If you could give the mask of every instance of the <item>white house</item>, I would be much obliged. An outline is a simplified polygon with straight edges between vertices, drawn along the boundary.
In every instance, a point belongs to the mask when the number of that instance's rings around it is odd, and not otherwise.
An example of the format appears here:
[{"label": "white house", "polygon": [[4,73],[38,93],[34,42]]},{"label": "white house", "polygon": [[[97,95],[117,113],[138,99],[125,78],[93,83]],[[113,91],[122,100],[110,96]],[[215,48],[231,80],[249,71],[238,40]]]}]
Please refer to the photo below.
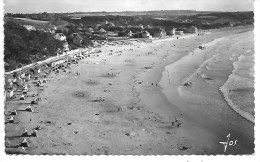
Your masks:
[{"label": "white house", "polygon": [[69,46],[68,42],[64,42],[66,43],[63,43],[63,50],[65,51],[69,51]]},{"label": "white house", "polygon": [[36,29],[34,26],[30,25],[23,25],[23,27],[24,27],[29,31],[37,30]]},{"label": "white house", "polygon": [[53,37],[56,39],[60,40],[61,41],[65,41],[66,40],[66,36],[62,33],[58,33]]},{"label": "white house", "polygon": [[142,38],[151,38],[152,37],[148,31],[143,31],[142,34]]},{"label": "white house", "polygon": [[183,31],[175,31],[175,35],[184,35]]}]

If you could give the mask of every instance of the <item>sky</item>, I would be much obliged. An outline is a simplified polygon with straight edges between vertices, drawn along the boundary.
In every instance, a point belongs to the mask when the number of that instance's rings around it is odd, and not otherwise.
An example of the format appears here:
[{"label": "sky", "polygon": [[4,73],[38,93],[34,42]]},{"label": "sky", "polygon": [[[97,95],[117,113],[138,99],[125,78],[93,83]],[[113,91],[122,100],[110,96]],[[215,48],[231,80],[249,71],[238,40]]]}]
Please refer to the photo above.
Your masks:
[{"label": "sky", "polygon": [[160,10],[187,10],[210,11],[254,11],[254,0],[3,0],[5,13],[27,13],[50,12],[81,12],[114,11],[137,11]]}]

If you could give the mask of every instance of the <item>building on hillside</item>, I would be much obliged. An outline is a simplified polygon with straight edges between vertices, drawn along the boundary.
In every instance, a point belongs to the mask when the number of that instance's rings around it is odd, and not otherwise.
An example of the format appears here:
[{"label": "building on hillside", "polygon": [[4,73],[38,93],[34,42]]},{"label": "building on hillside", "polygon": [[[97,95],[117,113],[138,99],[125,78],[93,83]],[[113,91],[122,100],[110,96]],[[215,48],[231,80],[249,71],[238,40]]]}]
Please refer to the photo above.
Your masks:
[{"label": "building on hillside", "polygon": [[169,35],[175,35],[176,28],[174,27],[166,31],[166,34]]},{"label": "building on hillside", "polygon": [[175,31],[175,35],[184,35],[184,32],[182,31]]},{"label": "building on hillside", "polygon": [[160,28],[161,29],[155,30],[154,35],[154,37],[165,38],[166,37],[166,33],[165,30]]},{"label": "building on hillside", "polygon": [[97,31],[101,29],[101,27],[102,29],[101,24],[96,24],[95,29]]},{"label": "building on hillside", "polygon": [[100,35],[105,35],[106,34],[106,30],[105,30],[102,28],[98,31]]},{"label": "building on hillside", "polygon": [[127,33],[128,36],[131,37],[133,36],[133,33],[130,29]]},{"label": "building on hillside", "polygon": [[30,25],[23,25],[23,27],[24,27],[29,31],[35,31],[36,29],[34,26]]},{"label": "building on hillside", "polygon": [[93,28],[86,28],[86,32],[89,33],[93,33],[94,32]]},{"label": "building on hillside", "polygon": [[142,33],[141,31],[142,37],[143,38],[150,38],[148,39],[152,38],[152,37],[148,31],[143,31]]},{"label": "building on hillside", "polygon": [[73,43],[79,46],[80,46],[83,40],[84,40],[82,36],[79,34],[77,34],[73,39]]},{"label": "building on hillside", "polygon": [[198,27],[192,26],[186,29],[186,33],[197,33],[197,28]]},{"label": "building on hillside", "polygon": [[138,27],[142,29],[144,29],[144,27],[141,23]]},{"label": "building on hillside", "polygon": [[69,45],[67,41],[63,43],[63,51],[69,51]]},{"label": "building on hillside", "polygon": [[66,36],[62,33],[58,33],[53,37],[56,39],[62,41],[66,41]]}]

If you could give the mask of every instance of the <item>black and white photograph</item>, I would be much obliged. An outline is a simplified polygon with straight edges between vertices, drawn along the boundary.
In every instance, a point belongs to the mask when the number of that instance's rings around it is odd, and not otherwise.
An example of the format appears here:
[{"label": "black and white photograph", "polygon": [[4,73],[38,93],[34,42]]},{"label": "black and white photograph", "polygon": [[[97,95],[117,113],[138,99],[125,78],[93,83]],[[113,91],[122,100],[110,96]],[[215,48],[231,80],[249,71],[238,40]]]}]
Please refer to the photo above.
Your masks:
[{"label": "black and white photograph", "polygon": [[118,155],[159,156],[164,155],[181,158],[186,155],[188,162],[193,160],[190,156],[201,156],[200,162],[204,156],[218,156],[240,158],[254,158],[257,154],[256,129],[259,125],[259,112],[257,108],[256,83],[256,58],[257,34],[256,19],[258,0],[64,0],[3,0],[1,6],[1,118],[1,152],[6,158],[11,157],[38,155],[65,157],[71,155],[102,155],[108,157]]}]

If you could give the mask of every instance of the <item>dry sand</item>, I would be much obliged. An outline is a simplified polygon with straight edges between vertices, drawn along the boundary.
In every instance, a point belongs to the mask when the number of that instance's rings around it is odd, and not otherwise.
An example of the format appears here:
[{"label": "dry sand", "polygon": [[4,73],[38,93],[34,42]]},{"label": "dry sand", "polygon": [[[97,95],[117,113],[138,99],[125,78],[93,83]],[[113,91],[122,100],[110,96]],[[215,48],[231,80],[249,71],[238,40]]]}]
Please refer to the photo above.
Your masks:
[{"label": "dry sand", "polygon": [[[165,75],[164,68],[187,55],[200,45],[214,40],[218,38],[228,39],[232,34],[252,30],[252,27],[230,28],[219,30],[212,30],[210,35],[188,37],[184,38],[165,41],[157,41],[150,43],[131,41],[131,45],[118,45],[114,46],[108,45],[102,47],[102,52],[99,57],[86,58],[80,61],[79,66],[72,64],[71,69],[71,75],[67,72],[53,73],[48,77],[50,81],[41,88],[32,86],[29,96],[39,90],[41,100],[38,105],[33,106],[35,113],[18,111],[18,115],[14,117],[15,121],[21,121],[17,124],[6,124],[6,153],[44,154],[76,154],[80,155],[119,154],[141,155],[158,154],[178,155],[187,154],[223,154],[223,146],[218,144],[218,140],[224,140],[228,132],[244,132],[241,136],[234,136],[234,138],[242,137],[250,142],[249,144],[244,143],[239,145],[240,151],[227,152],[232,154],[241,153],[253,153],[253,148],[251,142],[254,138],[253,123],[249,122],[231,110],[221,95],[218,89],[232,71],[232,65],[224,65],[230,72],[223,72],[225,76],[220,75],[216,85],[202,81],[195,77],[190,78],[195,86],[188,90],[182,90],[181,96],[178,92],[178,88],[184,80],[190,77],[201,65],[203,60],[209,58],[219,50],[219,52],[227,50],[228,46],[223,43],[221,48],[213,45],[204,51],[203,57],[192,57],[192,61],[186,64],[189,68],[180,69],[180,74],[170,74],[178,76],[169,83],[162,81]],[[30,132],[37,126],[44,128],[37,132],[38,137],[26,137],[30,147],[25,150],[14,148],[23,140],[20,136],[24,128]],[[33,98],[29,97],[24,101],[6,101],[5,108],[7,117],[10,110],[17,109],[24,109]],[[204,102],[199,102],[191,95],[200,88],[200,95],[215,97],[217,101],[209,101],[211,106],[205,106]],[[183,122],[182,127],[172,127],[172,122],[177,115]],[[105,97],[104,101],[95,101],[100,97]],[[188,103],[183,99],[189,98]],[[189,105],[194,105],[191,110]],[[198,109],[203,109],[204,114]],[[203,116],[203,120],[197,119]],[[216,122],[221,123],[215,126]],[[81,75],[76,75],[77,71]],[[200,129],[203,133],[198,132]]]}]

